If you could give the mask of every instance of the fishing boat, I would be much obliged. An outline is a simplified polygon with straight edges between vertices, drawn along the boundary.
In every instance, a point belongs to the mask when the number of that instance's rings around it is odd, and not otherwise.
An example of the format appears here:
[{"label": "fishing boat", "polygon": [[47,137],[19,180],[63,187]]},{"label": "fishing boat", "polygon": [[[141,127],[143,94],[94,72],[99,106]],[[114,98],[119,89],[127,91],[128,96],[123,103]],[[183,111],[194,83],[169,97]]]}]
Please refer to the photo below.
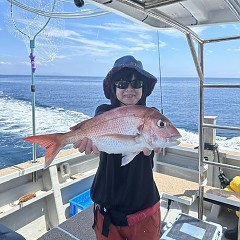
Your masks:
[{"label": "fishing boat", "polygon": [[[183,33],[186,37],[198,75],[199,87],[199,124],[198,128],[199,142],[197,146],[183,143],[178,146],[164,149],[159,153],[155,155],[154,177],[161,195],[162,232],[161,239],[182,239],[226,239],[223,234],[226,229],[234,228],[237,224],[240,231],[240,222],[235,212],[240,208],[240,193],[223,190],[223,183],[227,180],[226,176],[231,179],[239,175],[240,152],[218,148],[216,144],[216,129],[223,129],[227,131],[240,131],[240,126],[226,126],[216,125],[216,117],[206,117],[204,111],[204,91],[208,88],[240,88],[240,84],[205,84],[204,79],[204,45],[225,41],[239,41],[240,35],[232,36],[227,36],[211,39],[203,39],[189,27],[210,24],[240,23],[240,0],[157,0],[113,0],[109,1],[101,0],[88,0],[89,3],[109,12],[115,13],[151,28],[160,29],[174,28]],[[19,164],[0,170],[0,223],[25,237],[27,240],[64,239],[72,239],[91,240],[95,239],[93,231],[91,227],[93,222],[92,202],[89,196],[89,192],[98,164],[98,157],[94,155],[87,155],[80,153],[76,150],[64,150],[59,153],[56,159],[48,168],[44,170],[44,158],[40,158],[33,162],[27,162]],[[38,14],[54,17],[67,17],[62,13],[50,13],[38,10]],[[8,1],[31,12],[35,10],[14,0]],[[79,6],[84,5],[82,1],[75,1]],[[76,12],[73,17],[79,17],[82,13],[77,16]],[[198,48],[196,52],[195,43]]]}]

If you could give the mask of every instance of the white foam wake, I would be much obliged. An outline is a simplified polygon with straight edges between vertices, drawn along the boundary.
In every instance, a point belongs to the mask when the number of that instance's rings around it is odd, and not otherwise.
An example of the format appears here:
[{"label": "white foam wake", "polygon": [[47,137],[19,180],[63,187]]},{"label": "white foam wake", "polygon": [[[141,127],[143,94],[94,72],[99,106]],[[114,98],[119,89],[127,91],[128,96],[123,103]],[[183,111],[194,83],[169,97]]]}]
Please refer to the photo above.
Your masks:
[{"label": "white foam wake", "polygon": [[[0,118],[0,134],[8,135],[14,135],[23,138],[27,136],[32,135],[32,107],[30,103],[24,101],[13,99],[7,96],[2,92],[0,92],[0,107],[1,111]],[[41,107],[36,107],[36,135],[43,134],[61,132],[65,132],[69,131],[69,128],[77,123],[90,118],[82,113],[74,111],[65,110],[61,108]],[[231,149],[240,151],[240,136],[229,139],[222,137],[217,136],[216,139],[218,145],[223,148]],[[183,129],[178,129],[183,137],[179,140],[182,142],[187,143],[198,146],[198,135],[195,133],[187,131]],[[7,141],[7,139],[2,139],[2,143]]]},{"label": "white foam wake", "polygon": [[[0,98],[0,107],[1,111],[0,120],[0,133],[5,134],[12,134],[17,135],[21,137],[32,135],[32,107],[30,103],[24,101],[12,99],[7,96]],[[36,107],[35,111],[36,117],[36,134],[43,134],[59,132],[65,132],[69,131],[69,128],[77,123],[89,118],[90,117],[79,112],[66,110],[59,108],[52,108]]]},{"label": "white foam wake", "polygon": [[[236,150],[240,151],[240,136],[238,137],[234,137],[230,139],[228,139],[225,137],[216,136],[216,142],[221,149],[232,150]],[[199,144],[198,134],[187,131],[183,129],[178,129],[182,136],[182,137],[180,140],[181,142],[190,144],[198,146]]]}]

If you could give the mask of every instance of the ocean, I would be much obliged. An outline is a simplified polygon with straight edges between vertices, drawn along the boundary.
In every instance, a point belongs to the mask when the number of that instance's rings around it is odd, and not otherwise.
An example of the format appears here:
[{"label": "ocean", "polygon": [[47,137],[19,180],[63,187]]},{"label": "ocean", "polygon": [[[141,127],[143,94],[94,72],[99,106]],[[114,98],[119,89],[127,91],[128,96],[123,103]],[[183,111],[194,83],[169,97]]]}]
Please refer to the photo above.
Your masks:
[{"label": "ocean", "polygon": [[[35,76],[36,96],[36,134],[42,134],[68,131],[69,127],[79,122],[94,116],[95,109],[100,104],[109,102],[104,96],[102,86],[103,77],[65,76]],[[32,149],[31,144],[23,141],[23,138],[32,134],[31,115],[32,111],[31,100],[31,76],[0,75],[0,169],[16,164],[31,160],[32,158]],[[164,115],[178,128],[182,135],[182,142],[198,145],[198,82],[197,78],[163,78],[161,79],[162,90],[160,90],[160,81],[157,83],[152,95],[148,98],[147,105],[163,110]],[[240,89],[223,89],[206,89],[204,93],[205,105],[205,116],[217,116],[217,124],[222,125],[240,127],[240,113],[239,109],[240,99]],[[240,131],[217,130],[217,144],[222,147],[240,151]],[[208,78],[204,83],[235,84],[240,84],[240,79]],[[43,156],[45,152],[42,148],[37,147],[37,157]]]}]

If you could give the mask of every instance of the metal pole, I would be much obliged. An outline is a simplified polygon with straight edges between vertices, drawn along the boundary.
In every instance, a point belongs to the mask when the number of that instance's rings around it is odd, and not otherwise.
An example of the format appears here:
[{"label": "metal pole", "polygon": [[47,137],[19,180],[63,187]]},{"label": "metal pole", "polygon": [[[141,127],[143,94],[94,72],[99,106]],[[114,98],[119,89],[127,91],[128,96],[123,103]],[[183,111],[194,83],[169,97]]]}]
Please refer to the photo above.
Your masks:
[{"label": "metal pole", "polygon": [[[30,44],[31,52],[29,58],[30,56],[31,62],[31,84],[32,102],[32,131],[33,135],[36,135],[35,113],[35,83],[34,76],[36,68],[35,63],[35,58],[34,54],[35,42],[34,40],[30,40]],[[33,161],[31,162],[36,162],[36,144],[33,144]]]},{"label": "metal pole", "polygon": [[203,128],[210,128],[221,129],[225,129],[235,131],[240,131],[240,127],[236,127],[226,126],[217,125],[209,124],[203,124]]},{"label": "metal pole", "polygon": [[[34,40],[30,40],[30,46],[31,52],[29,58],[30,56],[31,62],[31,84],[32,102],[32,130],[33,136],[36,135],[36,127],[35,118],[36,120],[35,113],[35,81],[34,77],[36,68],[35,61],[34,51],[35,45],[35,40],[33,39]],[[32,155],[33,153],[32,163],[36,163],[37,162],[36,157],[36,144],[34,143],[32,147],[33,148]],[[33,172],[32,174],[32,178],[33,182],[37,182],[38,178],[38,176],[37,172]]]},{"label": "metal pole", "polygon": [[204,81],[203,68],[203,44],[202,42],[198,42],[198,56],[196,53],[192,38],[190,34],[186,34],[186,35],[191,52],[194,62],[198,74],[199,82],[199,121],[198,125],[199,141],[199,195],[198,214],[198,218],[201,219],[203,218],[203,203],[204,191],[204,187],[206,184],[205,177],[205,173],[206,171],[205,166],[203,162],[204,158],[204,138],[203,134],[204,112],[204,107],[203,86]]},{"label": "metal pole", "polygon": [[231,169],[240,170],[240,166],[233,165],[221,163],[218,163],[209,161],[203,160],[203,163],[206,164],[216,166],[227,168]]},{"label": "metal pole", "polygon": [[199,79],[199,123],[198,127],[199,137],[199,197],[198,214],[198,218],[201,219],[203,218],[203,206],[204,190],[204,186],[206,182],[204,178],[205,177],[203,173],[204,169],[204,162],[203,164],[204,156],[204,134],[203,130],[204,118],[204,94],[203,90],[204,78],[203,71],[204,73],[203,66],[203,44],[199,43],[198,46],[198,50],[200,65],[202,72],[201,78],[200,76]]}]

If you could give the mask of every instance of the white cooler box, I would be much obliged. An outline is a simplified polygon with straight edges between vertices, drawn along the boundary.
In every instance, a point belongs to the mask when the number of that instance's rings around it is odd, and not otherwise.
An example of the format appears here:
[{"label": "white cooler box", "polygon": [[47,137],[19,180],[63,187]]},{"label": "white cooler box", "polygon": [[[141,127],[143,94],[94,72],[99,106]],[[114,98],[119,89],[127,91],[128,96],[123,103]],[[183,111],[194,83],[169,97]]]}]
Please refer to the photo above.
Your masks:
[{"label": "white cooler box", "polygon": [[163,240],[220,240],[222,236],[222,226],[218,224],[206,221],[201,220],[197,218],[194,218],[188,215],[181,213],[176,219],[176,220],[170,228],[164,232],[160,239]]}]

